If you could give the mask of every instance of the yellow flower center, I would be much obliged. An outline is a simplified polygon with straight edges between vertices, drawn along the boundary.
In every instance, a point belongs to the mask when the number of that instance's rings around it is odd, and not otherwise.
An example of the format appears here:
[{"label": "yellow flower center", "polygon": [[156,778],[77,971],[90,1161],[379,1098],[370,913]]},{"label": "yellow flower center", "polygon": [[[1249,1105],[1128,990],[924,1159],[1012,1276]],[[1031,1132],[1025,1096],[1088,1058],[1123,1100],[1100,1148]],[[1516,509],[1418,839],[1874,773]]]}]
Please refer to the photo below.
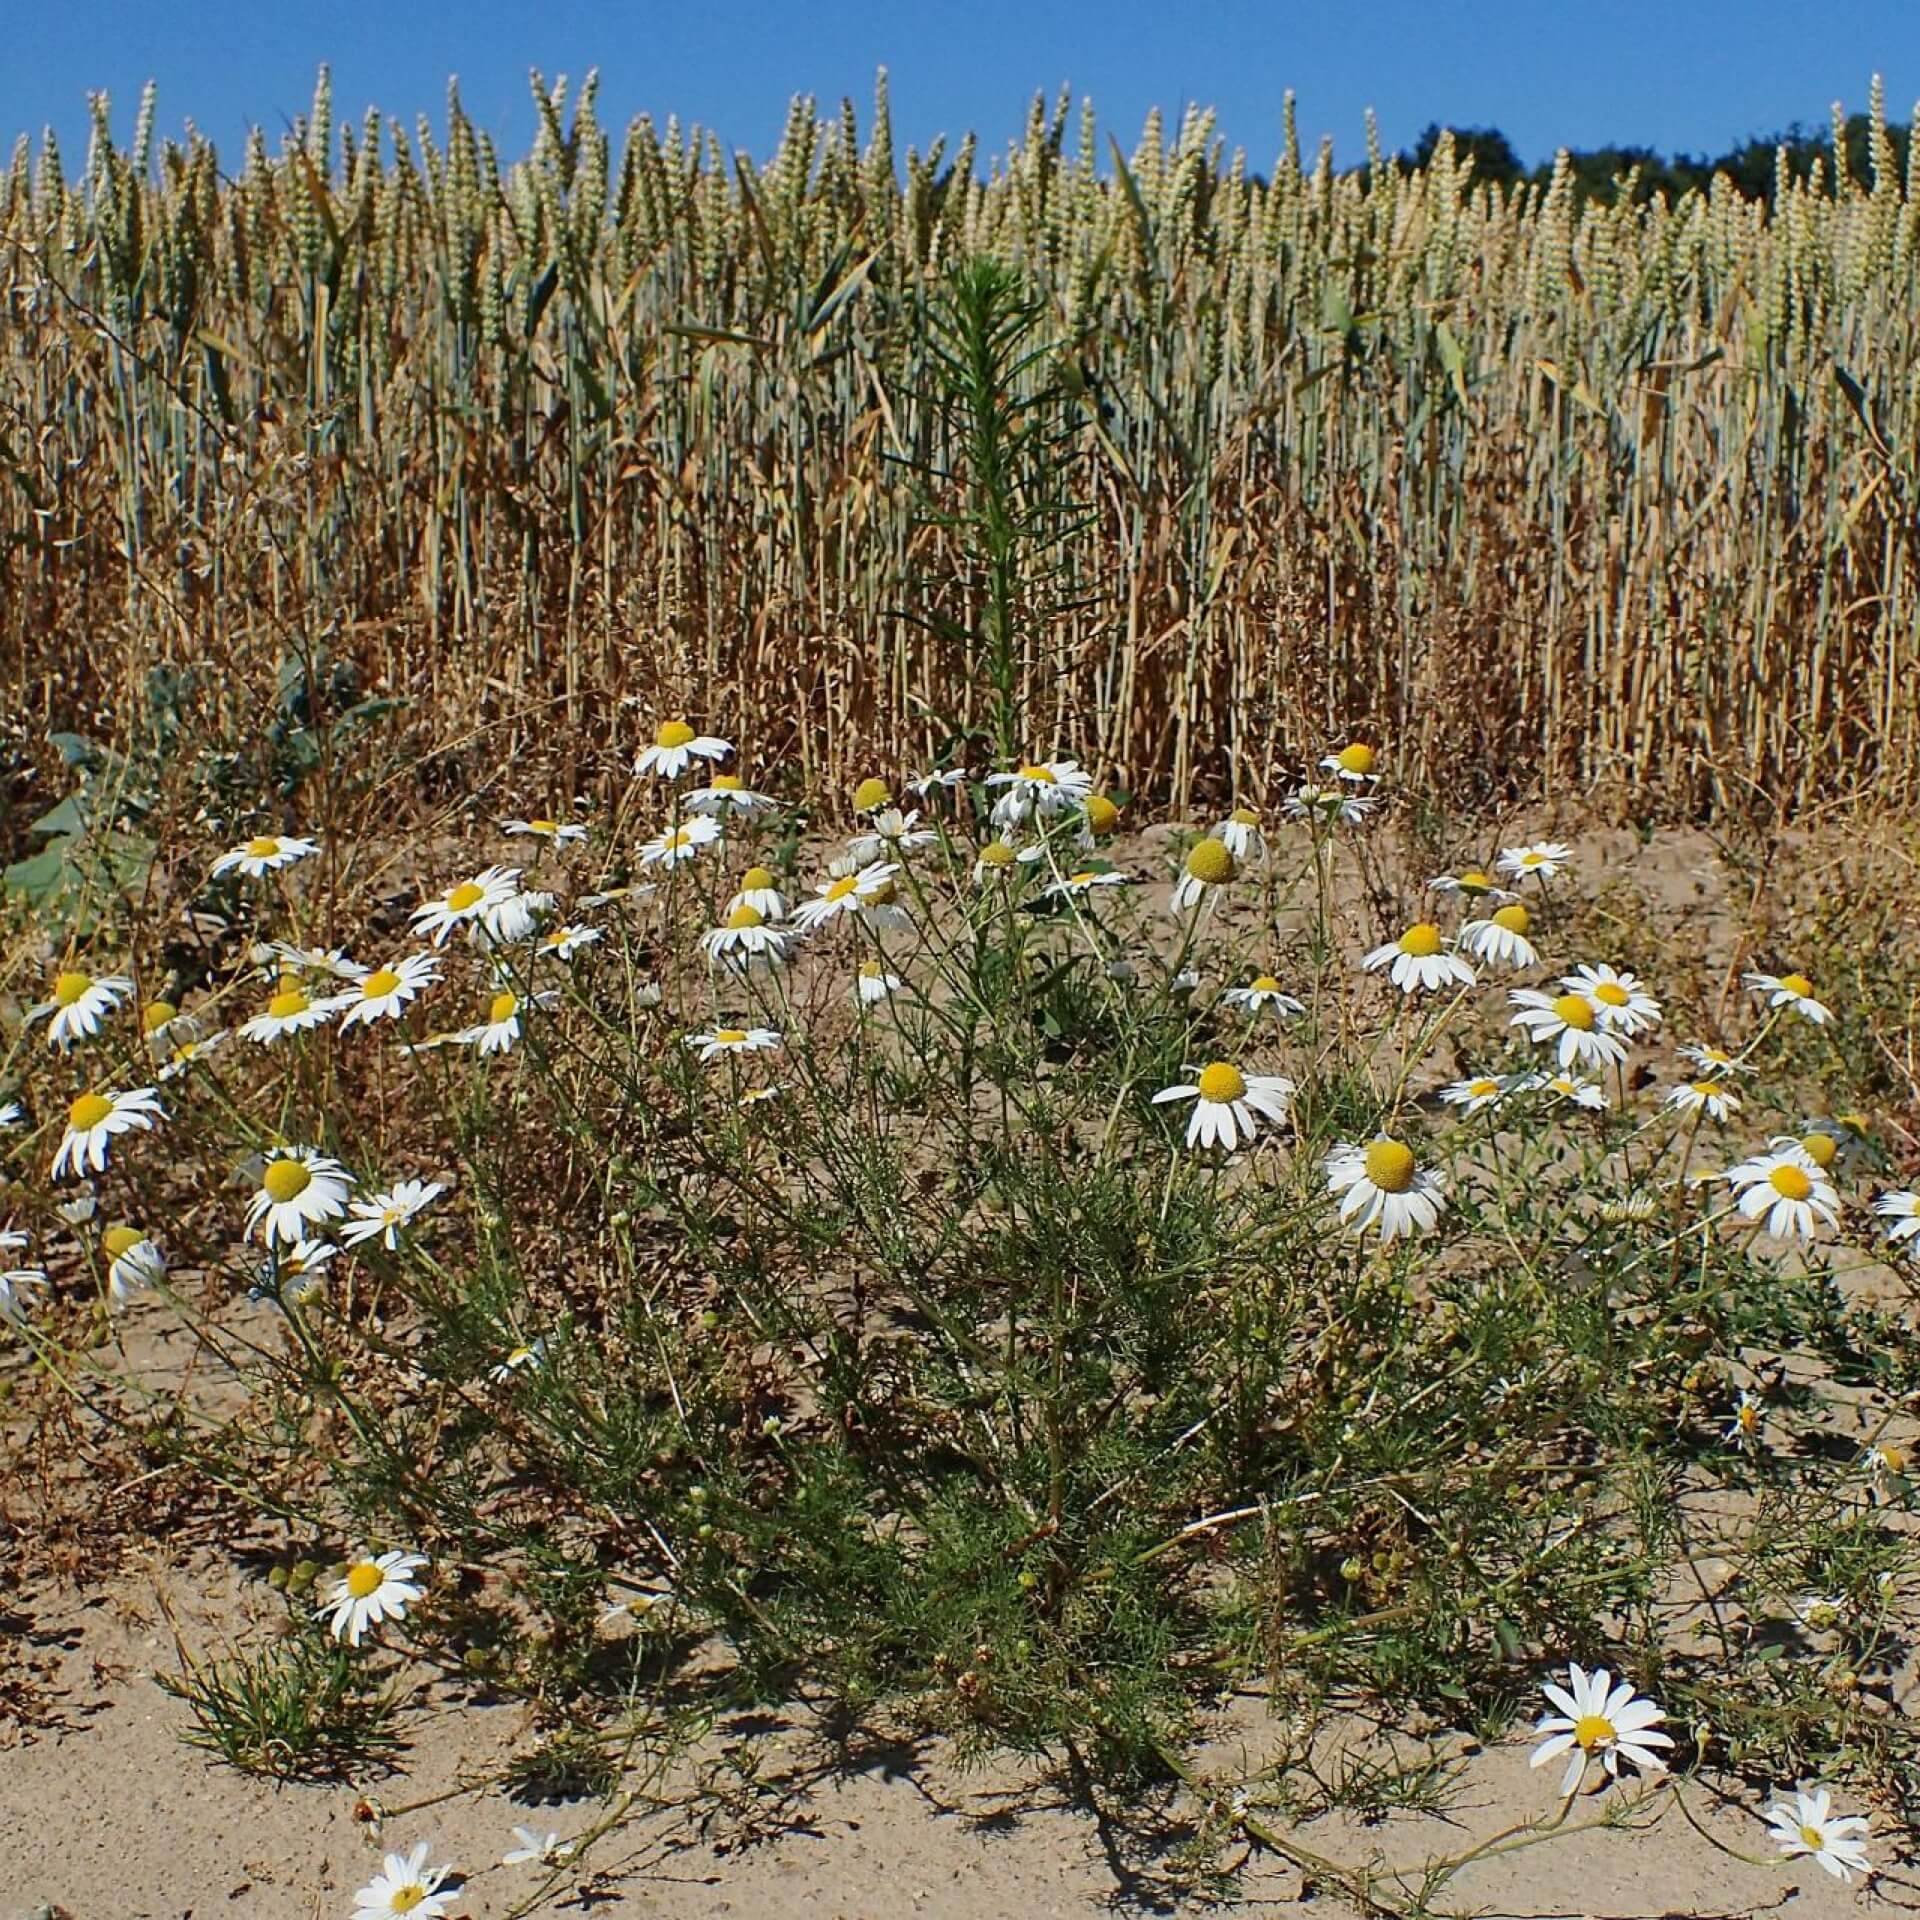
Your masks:
[{"label": "yellow flower center", "polygon": [[1822,1131],[1814,1131],[1803,1136],[1800,1143],[1802,1148],[1818,1167],[1824,1169],[1832,1164],[1839,1151],[1839,1143],[1833,1136]]},{"label": "yellow flower center", "polygon": [[1468,1091],[1471,1096],[1477,1098],[1491,1097],[1500,1091],[1499,1083],[1491,1079],[1479,1079],[1470,1083]]},{"label": "yellow flower center", "polygon": [[715,791],[734,792],[743,790],[744,782],[739,776],[727,774],[716,774],[711,777],[710,785]]},{"label": "yellow flower center", "polygon": [[309,1188],[313,1178],[310,1168],[300,1161],[288,1157],[273,1160],[262,1172],[262,1188],[276,1204],[284,1204],[295,1200]]},{"label": "yellow flower center", "polygon": [[1616,1737],[1615,1729],[1607,1716],[1599,1714],[1589,1714],[1578,1717],[1573,1728],[1575,1742],[1584,1751],[1589,1752],[1612,1745]]},{"label": "yellow flower center", "polygon": [[1691,1084],[1690,1090],[1696,1095],[1704,1099],[1719,1097],[1725,1092],[1722,1084],[1714,1081],[1697,1081]]},{"label": "yellow flower center", "polygon": [[1352,743],[1342,748],[1335,757],[1341,769],[1348,774],[1365,775],[1373,772],[1376,762],[1375,750],[1371,746],[1360,743]]},{"label": "yellow flower center", "polygon": [[74,1006],[93,986],[92,977],[80,972],[66,971],[57,976],[53,989],[53,999],[62,1008]]},{"label": "yellow flower center", "polygon": [[755,866],[748,869],[742,877],[741,886],[742,891],[759,891],[772,890],[775,885],[775,877],[771,871],[761,866]]},{"label": "yellow flower center", "polygon": [[1500,907],[1490,916],[1492,923],[1515,935],[1524,936],[1530,931],[1531,919],[1528,909],[1518,902]]},{"label": "yellow flower center", "polygon": [[392,969],[383,967],[368,975],[362,983],[362,996],[368,1000],[376,1000],[387,996],[403,985],[402,975]]},{"label": "yellow flower center", "polygon": [[393,1890],[389,1895],[390,1910],[396,1913],[410,1912],[423,1903],[427,1897],[427,1890],[419,1882],[413,1882]]},{"label": "yellow flower center", "polygon": [[142,1016],[143,1031],[149,1035],[159,1032],[178,1017],[178,1008],[172,1003],[162,1000],[156,1000],[148,1005]]},{"label": "yellow flower center", "polygon": [[1251,828],[1259,825],[1259,815],[1252,809],[1244,807],[1235,807],[1229,817],[1231,823],[1242,827]]},{"label": "yellow flower center", "polygon": [[757,927],[764,924],[764,915],[750,903],[743,901],[729,914],[726,924],[728,929],[735,930]]},{"label": "yellow flower center", "polygon": [[501,992],[493,997],[489,1006],[489,1024],[497,1026],[514,1019],[517,1010],[517,998],[512,992]]},{"label": "yellow flower center", "polygon": [[1256,993],[1275,993],[1280,991],[1280,982],[1275,976],[1264,974],[1255,978],[1249,990]]},{"label": "yellow flower center", "polygon": [[455,913],[467,912],[484,898],[484,889],[472,880],[460,884],[451,890],[446,897],[445,906]]},{"label": "yellow flower center", "polygon": [[834,880],[827,889],[824,898],[829,904],[843,900],[856,891],[859,883],[858,875],[847,875]]},{"label": "yellow flower center", "polygon": [[118,1260],[145,1237],[139,1230],[126,1225],[114,1225],[102,1235],[102,1244],[110,1258]]},{"label": "yellow flower center", "polygon": [[1776,1193],[1791,1201],[1805,1201],[1812,1192],[1812,1179],[1803,1169],[1790,1164],[1777,1167],[1768,1175],[1770,1185]]},{"label": "yellow flower center", "polygon": [[257,836],[247,841],[245,850],[247,854],[255,858],[263,859],[275,856],[280,850],[280,843],[277,838],[270,836]]},{"label": "yellow flower center", "polygon": [[363,1599],[372,1595],[383,1583],[384,1577],[380,1568],[372,1561],[363,1561],[350,1567],[345,1578],[345,1584],[349,1593],[356,1599]]},{"label": "yellow flower center", "polygon": [[1880,1464],[1887,1474],[1898,1476],[1904,1474],[1908,1463],[1908,1457],[1905,1449],[1899,1446],[1883,1443],[1878,1450]]},{"label": "yellow flower center", "polygon": [[1002,841],[997,840],[983,845],[979,857],[982,863],[991,866],[1004,866],[1012,864],[1016,858],[1013,848]]},{"label": "yellow flower center", "polygon": [[1458,884],[1461,891],[1471,893],[1483,893],[1491,890],[1493,884],[1489,876],[1483,870],[1471,869],[1459,876]]},{"label": "yellow flower center", "polygon": [[683,720],[676,719],[662,723],[656,731],[656,746],[665,749],[675,749],[685,747],[697,737],[694,729]]},{"label": "yellow flower center", "polygon": [[1430,957],[1439,954],[1443,943],[1438,927],[1430,923],[1418,923],[1404,932],[1397,943],[1400,953],[1414,957]]},{"label": "yellow flower center", "polygon": [[1627,1006],[1630,1002],[1631,996],[1628,990],[1615,981],[1603,981],[1592,987],[1592,997],[1607,1006],[1616,1007]]},{"label": "yellow flower center", "polygon": [[277,1020],[286,1020],[309,1010],[311,1004],[306,994],[298,988],[288,988],[274,995],[267,1008],[268,1016]]},{"label": "yellow flower center", "polygon": [[71,1104],[69,1117],[71,1129],[77,1132],[89,1131],[107,1118],[113,1110],[111,1101],[100,1094],[90,1092],[80,1096]]},{"label": "yellow flower center", "polygon": [[1088,798],[1084,809],[1087,826],[1092,833],[1099,837],[1107,836],[1115,831],[1119,822],[1120,810],[1116,803],[1102,795],[1093,795]]},{"label": "yellow flower center", "polygon": [[1197,842],[1188,855],[1185,870],[1189,876],[1205,885],[1224,885],[1236,876],[1237,866],[1231,851],[1218,838],[1208,837]]},{"label": "yellow flower center", "polygon": [[1367,1179],[1378,1190],[1389,1193],[1404,1193],[1413,1183],[1415,1168],[1414,1154],[1404,1143],[1383,1137],[1370,1144],[1365,1153],[1365,1171]]},{"label": "yellow flower center", "polygon": [[550,819],[542,818],[536,818],[527,823],[536,834],[547,835],[552,835],[558,832],[558,823]]},{"label": "yellow flower center", "polygon": [[1230,1104],[1243,1098],[1246,1092],[1246,1081],[1239,1069],[1230,1063],[1214,1062],[1204,1068],[1198,1078],[1198,1090],[1201,1098],[1211,1103]]},{"label": "yellow flower center", "polygon": [[748,1031],[743,1029],[721,1028],[715,1030],[714,1038],[717,1043],[727,1046],[736,1046],[744,1043],[748,1037]]},{"label": "yellow flower center", "polygon": [[1813,984],[1806,975],[1798,973],[1790,973],[1779,978],[1779,984],[1782,989],[1798,997],[1810,997],[1813,992]]},{"label": "yellow flower center", "polygon": [[1079,870],[1068,877],[1068,884],[1077,887],[1084,887],[1089,885],[1099,876],[1097,870]]},{"label": "yellow flower center", "polygon": [[869,776],[861,781],[854,791],[853,805],[856,812],[872,811],[888,804],[892,797],[888,784],[877,776]]},{"label": "yellow flower center", "polygon": [[1798,1830],[1799,1839],[1811,1852],[1818,1853],[1825,1848],[1825,1836],[1820,1830],[1809,1825],[1801,1825]]},{"label": "yellow flower center", "polygon": [[883,905],[892,904],[897,898],[896,884],[890,879],[871,888],[865,898],[869,905]]},{"label": "yellow flower center", "polygon": [[1033,763],[1022,764],[1018,771],[1018,778],[1029,782],[1050,786],[1058,784],[1057,777],[1049,767]]},{"label": "yellow flower center", "polygon": [[1581,994],[1567,993],[1555,998],[1552,1003],[1552,1011],[1565,1027],[1584,1032],[1592,1031],[1596,1023],[1596,1015],[1592,1004]]},{"label": "yellow flower center", "polygon": [[879,980],[885,977],[884,968],[876,961],[869,960],[862,963],[859,970],[861,977],[870,980]]}]

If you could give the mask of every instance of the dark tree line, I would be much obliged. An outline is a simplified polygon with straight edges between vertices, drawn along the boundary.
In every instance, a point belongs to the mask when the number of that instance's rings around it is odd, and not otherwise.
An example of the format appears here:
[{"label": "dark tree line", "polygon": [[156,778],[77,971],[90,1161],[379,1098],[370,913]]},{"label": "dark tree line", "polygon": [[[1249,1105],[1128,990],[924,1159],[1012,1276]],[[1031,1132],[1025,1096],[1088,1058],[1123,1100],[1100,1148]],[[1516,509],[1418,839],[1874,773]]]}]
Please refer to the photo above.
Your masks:
[{"label": "dark tree line", "polygon": [[[1831,130],[1811,130],[1797,122],[1781,133],[1749,138],[1716,157],[1683,153],[1668,157],[1646,147],[1611,145],[1570,153],[1576,196],[1612,201],[1635,170],[1634,194],[1640,200],[1661,193],[1672,199],[1691,188],[1705,189],[1722,173],[1747,197],[1770,198],[1776,187],[1776,149],[1786,147],[1791,178],[1806,180],[1818,160],[1830,187],[1833,178]],[[1494,127],[1452,129],[1456,154],[1472,156],[1474,179],[1506,186],[1551,179],[1552,162],[1528,169],[1504,134]],[[1873,183],[1871,125],[1868,115],[1859,112],[1845,122],[1846,155],[1851,178],[1866,184]],[[1423,131],[1411,152],[1401,155],[1404,165],[1425,166],[1445,130],[1435,122]],[[1909,129],[1896,125],[1888,128],[1899,174],[1904,177],[1909,147]]]}]

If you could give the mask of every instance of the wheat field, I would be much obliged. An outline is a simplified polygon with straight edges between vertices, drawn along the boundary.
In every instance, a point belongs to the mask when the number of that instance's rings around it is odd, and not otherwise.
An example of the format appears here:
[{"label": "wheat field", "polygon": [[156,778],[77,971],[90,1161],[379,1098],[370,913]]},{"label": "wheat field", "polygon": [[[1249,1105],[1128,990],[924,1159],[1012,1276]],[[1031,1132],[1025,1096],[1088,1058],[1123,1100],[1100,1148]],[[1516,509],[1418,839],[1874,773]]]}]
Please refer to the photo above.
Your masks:
[{"label": "wheat field", "polygon": [[1033,750],[1074,750],[1177,806],[1199,791],[1267,798],[1330,728],[1390,736],[1402,772],[1464,806],[1523,791],[1611,795],[1621,807],[1783,815],[1869,795],[1905,803],[1920,787],[1920,621],[1915,601],[1915,275],[1920,179],[1898,177],[1876,82],[1871,178],[1783,179],[1776,196],[1576,203],[1565,164],[1547,189],[1478,187],[1447,142],[1424,172],[1372,155],[1354,171],[1286,144],[1263,174],[1198,111],[1121,149],[1074,101],[1037,102],[1017,144],[896,149],[883,82],[869,123],[800,100],[764,166],[702,130],[637,121],[616,145],[583,88],[534,80],[540,135],[511,163],[449,98],[445,127],[336,123],[326,76],[277,154],[257,133],[236,166],[204,140],[158,141],[150,91],[128,147],[113,144],[102,100],[85,166],[23,138],[0,176],[0,697],[17,775],[34,771],[49,727],[112,735],[151,721],[221,751],[257,737],[291,671],[397,701],[409,768],[453,788],[480,763],[539,756],[576,789],[616,775],[649,712],[683,709],[760,743],[814,792],[933,755],[980,718],[980,675],[966,642],[978,585],[944,516],[967,465],[940,399],[930,317],[956,264],[993,255],[1025,277],[1044,339],[1029,376],[1059,390],[1074,508],[1053,555],[1058,593],[1018,623],[1020,713]]}]

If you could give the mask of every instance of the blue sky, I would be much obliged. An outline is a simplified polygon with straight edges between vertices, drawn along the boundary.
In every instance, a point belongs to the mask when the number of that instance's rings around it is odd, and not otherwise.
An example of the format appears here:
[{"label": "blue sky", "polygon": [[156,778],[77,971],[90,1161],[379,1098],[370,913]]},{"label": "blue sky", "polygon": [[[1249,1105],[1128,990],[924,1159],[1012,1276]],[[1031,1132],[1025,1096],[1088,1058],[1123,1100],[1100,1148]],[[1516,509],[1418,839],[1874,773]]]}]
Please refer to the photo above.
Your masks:
[{"label": "blue sky", "polygon": [[876,66],[890,69],[896,137],[903,144],[973,127],[995,148],[1017,134],[1031,93],[1070,81],[1128,146],[1152,104],[1173,116],[1190,100],[1217,106],[1224,135],[1264,168],[1278,148],[1282,92],[1296,90],[1304,142],[1330,133],[1345,160],[1362,154],[1362,112],[1371,105],[1391,148],[1410,145],[1426,122],[1501,126],[1529,162],[1559,146],[1624,142],[1709,152],[1796,119],[1821,124],[1832,98],[1863,107],[1871,73],[1885,74],[1890,116],[1905,120],[1920,90],[1920,0],[1663,0],[1611,0],[1571,7],[1544,0],[1374,0],[1358,8],[1305,0],[1153,0],[1074,5],[988,0],[966,7],[797,0],[755,7],[718,0],[518,0],[190,0],[176,9],[147,0],[71,0],[16,9],[0,70],[0,139],[51,122],[76,164],[84,147],[87,91],[104,87],[123,140],[144,80],[159,81],[161,131],[176,134],[189,116],[235,161],[246,125],[259,121],[273,137],[308,101],[317,64],[331,63],[340,116],[374,103],[409,124],[423,109],[440,121],[447,75],[458,73],[468,110],[517,156],[531,135],[525,72],[602,73],[603,118],[617,128],[639,110],[715,126],[728,146],[766,153],[795,91],[868,103]]}]

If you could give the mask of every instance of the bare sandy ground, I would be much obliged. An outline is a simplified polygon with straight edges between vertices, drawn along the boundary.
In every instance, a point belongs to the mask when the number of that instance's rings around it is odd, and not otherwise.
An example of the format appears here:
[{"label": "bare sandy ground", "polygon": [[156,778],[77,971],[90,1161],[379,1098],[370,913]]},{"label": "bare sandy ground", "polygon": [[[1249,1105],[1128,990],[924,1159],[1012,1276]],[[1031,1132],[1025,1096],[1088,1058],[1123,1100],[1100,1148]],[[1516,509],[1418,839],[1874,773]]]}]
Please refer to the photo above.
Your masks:
[{"label": "bare sandy ground", "polygon": [[[155,1561],[88,1595],[44,1594],[13,1624],[42,1668],[58,1725],[0,1731],[0,1920],[206,1920],[347,1920],[383,1849],[426,1841],[467,1875],[455,1911],[474,1920],[603,1913],[745,1920],[892,1920],[921,1914],[963,1920],[1216,1912],[1305,1917],[1353,1910],[1339,1888],[1306,1888],[1300,1868],[1260,1850],[1229,1846],[1238,1884],[1222,1892],[1196,1891],[1176,1863],[1195,1811],[1190,1795],[1095,1807],[1040,1771],[958,1769],[936,1741],[830,1740],[805,1712],[747,1718],[717,1731],[713,1747],[752,1753],[756,1783],[721,1802],[674,1788],[541,1897],[538,1870],[498,1865],[516,1824],[569,1838],[598,1817],[597,1801],[520,1805],[495,1786],[462,1791],[528,1740],[522,1709],[468,1705],[439,1687],[408,1718],[409,1747],[397,1772],[354,1786],[264,1786],[182,1746],[185,1712],[150,1676],[175,1667],[174,1626],[191,1643],[231,1617],[237,1591],[217,1568],[191,1579]],[[1716,1849],[1663,1793],[1640,1817],[1648,1829],[1576,1832],[1471,1868],[1439,1895],[1434,1911],[1505,1916],[1825,1916],[1920,1906],[1920,1884],[1897,1871],[1851,1893],[1807,1864],[1750,1865]],[[1336,1815],[1284,1832],[1330,1859],[1418,1864],[1551,1807],[1552,1782],[1527,1768],[1527,1740],[1468,1753],[1446,1814],[1399,1815],[1370,1826]],[[1762,1857],[1772,1851],[1754,1814],[1687,1786],[1687,1810],[1725,1844]],[[1235,1774],[1240,1742],[1223,1737],[1206,1763]],[[1263,1720],[1256,1704],[1238,1730],[1257,1749]],[[1597,1795],[1577,1803],[1573,1823],[1591,1821],[1607,1803]],[[364,1799],[397,1811],[369,1822]]]}]

